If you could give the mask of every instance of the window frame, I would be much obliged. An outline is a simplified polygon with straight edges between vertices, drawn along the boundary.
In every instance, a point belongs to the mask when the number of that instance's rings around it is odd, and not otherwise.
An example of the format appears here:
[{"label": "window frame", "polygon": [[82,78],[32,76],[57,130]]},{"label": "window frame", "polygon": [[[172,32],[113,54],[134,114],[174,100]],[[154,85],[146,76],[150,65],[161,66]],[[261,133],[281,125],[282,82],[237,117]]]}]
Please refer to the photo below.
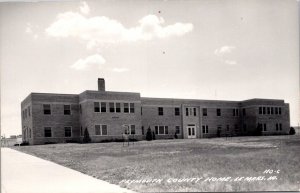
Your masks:
[{"label": "window frame", "polygon": [[[166,125],[156,125],[155,128],[155,134],[158,135],[168,135],[169,134],[168,131],[168,126]],[[162,133],[161,134],[160,129],[163,129],[164,132]]]},{"label": "window frame", "polygon": [[126,113],[130,113],[129,107],[130,109],[129,104],[130,103],[123,103],[123,112]]},{"label": "window frame", "polygon": [[[64,126],[64,137],[67,138],[72,138],[73,136],[73,134],[72,129],[73,131],[72,127],[73,126]],[[66,136],[66,128],[70,128],[70,136]]]},{"label": "window frame", "polygon": [[164,111],[163,107],[158,107],[158,116],[163,116],[164,115]]},{"label": "window frame", "polygon": [[[65,104],[63,105],[64,111],[64,115],[72,115],[71,106],[71,104]],[[69,114],[65,114],[67,113],[65,112],[68,111],[68,109],[66,110],[65,107],[65,106],[69,106],[69,110]]]},{"label": "window frame", "polygon": [[[43,104],[43,114],[46,115],[52,115],[52,105],[51,104]],[[49,109],[47,109],[44,108],[46,107],[44,106],[49,105]],[[45,113],[46,111],[47,110],[49,111],[49,113]]]},{"label": "window frame", "polygon": [[[97,136],[108,136],[108,125],[104,124],[95,124],[94,127],[94,135]],[[103,128],[105,125],[106,133],[105,135],[103,134],[104,132],[103,133]],[[98,135],[97,128],[96,127],[99,126],[99,133]]]},{"label": "window frame", "polygon": [[115,109],[116,107],[115,112],[117,113],[121,113],[121,103],[120,102],[116,102],[115,105]]},{"label": "window frame", "polygon": [[108,103],[109,109],[109,113],[115,113],[116,112],[115,103],[114,102],[110,102]]},{"label": "window frame", "polygon": [[221,109],[222,108],[217,108],[216,111],[216,115],[219,116],[217,117],[222,116]]},{"label": "window frame", "polygon": [[204,134],[208,134],[208,125],[202,125],[202,133]]},{"label": "window frame", "polygon": [[180,108],[179,107],[175,107],[174,110],[174,115],[176,116],[180,116]]},{"label": "window frame", "polygon": [[[100,111],[101,113],[105,113],[108,112],[107,106],[107,102],[102,102],[104,101],[100,102]],[[104,104],[106,105],[103,105]]]},{"label": "window frame", "polygon": [[207,108],[203,108],[202,111],[202,116],[208,116],[208,112]]},{"label": "window frame", "polygon": [[129,103],[129,113],[135,113],[135,103]]},{"label": "window frame", "polygon": [[[180,130],[181,130],[179,125],[176,125],[175,128],[175,134],[181,135],[179,134],[181,134]],[[178,132],[177,133],[177,131],[178,131]]]},{"label": "window frame", "polygon": [[[44,138],[52,138],[53,136],[52,127],[50,127],[46,126],[45,128],[44,126]],[[50,129],[50,136],[46,136],[46,129]]]},{"label": "window frame", "polygon": [[[94,105],[94,112],[96,113],[100,113],[101,112],[100,107],[100,102],[96,102],[95,100]],[[97,104],[97,105],[96,106],[96,104]]]}]

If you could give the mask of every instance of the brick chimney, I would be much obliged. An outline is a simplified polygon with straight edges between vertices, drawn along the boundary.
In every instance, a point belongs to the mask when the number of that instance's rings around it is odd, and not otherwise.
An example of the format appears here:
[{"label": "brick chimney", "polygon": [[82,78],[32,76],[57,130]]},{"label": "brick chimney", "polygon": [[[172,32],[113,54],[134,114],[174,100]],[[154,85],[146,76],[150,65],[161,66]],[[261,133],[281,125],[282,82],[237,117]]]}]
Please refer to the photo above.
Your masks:
[{"label": "brick chimney", "polygon": [[105,91],[105,82],[104,78],[98,78],[98,91]]}]

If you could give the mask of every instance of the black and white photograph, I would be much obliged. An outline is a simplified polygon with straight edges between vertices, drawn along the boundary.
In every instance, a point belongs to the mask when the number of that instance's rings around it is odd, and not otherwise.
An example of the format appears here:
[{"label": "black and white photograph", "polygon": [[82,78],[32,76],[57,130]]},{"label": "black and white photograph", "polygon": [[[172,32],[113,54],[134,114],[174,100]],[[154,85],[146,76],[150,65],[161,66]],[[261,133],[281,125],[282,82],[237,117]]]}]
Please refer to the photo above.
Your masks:
[{"label": "black and white photograph", "polygon": [[299,38],[300,0],[69,0],[5,1],[0,2],[0,55],[1,77],[1,193],[105,193],[174,192],[277,192],[300,191],[300,119]]}]

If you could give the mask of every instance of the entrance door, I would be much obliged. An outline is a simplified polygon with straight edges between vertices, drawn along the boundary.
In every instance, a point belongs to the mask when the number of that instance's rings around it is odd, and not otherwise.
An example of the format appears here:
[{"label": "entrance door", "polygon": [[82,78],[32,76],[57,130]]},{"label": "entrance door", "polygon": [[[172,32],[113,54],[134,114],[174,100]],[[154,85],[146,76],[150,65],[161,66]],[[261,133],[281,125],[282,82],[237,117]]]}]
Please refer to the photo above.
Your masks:
[{"label": "entrance door", "polygon": [[188,138],[196,138],[196,127],[194,126],[187,126],[187,134]]}]

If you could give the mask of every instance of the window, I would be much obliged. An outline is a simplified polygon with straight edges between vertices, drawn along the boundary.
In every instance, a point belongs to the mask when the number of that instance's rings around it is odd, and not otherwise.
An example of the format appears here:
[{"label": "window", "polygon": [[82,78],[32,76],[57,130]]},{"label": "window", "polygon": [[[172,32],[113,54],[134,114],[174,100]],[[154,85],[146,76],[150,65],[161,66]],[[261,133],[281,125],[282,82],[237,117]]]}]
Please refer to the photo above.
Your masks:
[{"label": "window", "polygon": [[101,110],[102,114],[104,112],[106,112],[106,102],[101,102]]},{"label": "window", "polygon": [[259,107],[259,114],[262,114],[262,107]]},{"label": "window", "polygon": [[202,125],[202,132],[205,134],[209,133],[208,132],[208,125]]},{"label": "window", "polygon": [[135,125],[130,125],[130,133],[128,134],[134,135],[135,133]]},{"label": "window", "polygon": [[242,111],[243,111],[243,116],[246,116],[246,109],[244,107]]},{"label": "window", "polygon": [[101,136],[109,135],[106,133],[108,133],[107,129],[107,125],[95,125],[95,135],[103,135]]},{"label": "window", "polygon": [[274,112],[274,107],[271,107],[271,113],[273,116]]},{"label": "window", "polygon": [[176,134],[180,134],[180,126],[175,126],[175,130]]},{"label": "window", "polygon": [[143,115],[143,110],[141,106],[141,115]]},{"label": "window", "polygon": [[66,127],[64,127],[65,133],[65,137],[72,137],[72,127],[68,126]]},{"label": "window", "polygon": [[44,127],[44,137],[52,137],[52,134],[51,127]]},{"label": "window", "polygon": [[229,132],[230,130],[230,129],[229,125],[226,125],[226,131]]},{"label": "window", "polygon": [[281,107],[279,107],[278,110],[279,111],[279,115],[281,115]]},{"label": "window", "polygon": [[263,127],[263,131],[267,131],[267,126],[264,122]]},{"label": "window", "polygon": [[51,112],[51,108],[50,104],[44,104],[43,107],[44,114],[49,114],[50,116]]},{"label": "window", "polygon": [[31,138],[31,129],[29,127],[29,138]]},{"label": "window", "polygon": [[116,103],[116,113],[120,113],[121,111],[121,103]]},{"label": "window", "polygon": [[279,114],[279,107],[275,107],[275,114]]},{"label": "window", "polygon": [[64,115],[71,115],[71,105],[64,105]]},{"label": "window", "polygon": [[129,103],[124,103],[124,113],[129,113]]},{"label": "window", "polygon": [[279,127],[280,131],[282,131],[282,124],[280,122]]},{"label": "window", "polygon": [[134,103],[130,103],[130,113],[135,113],[135,110]]},{"label": "window", "polygon": [[158,107],[158,115],[162,116],[163,114],[163,107]]},{"label": "window", "polygon": [[247,130],[247,125],[245,124],[243,124],[243,129],[245,133]]},{"label": "window", "polygon": [[203,116],[207,116],[207,108],[203,108],[202,110]]},{"label": "window", "polygon": [[81,125],[80,130],[80,136],[83,136],[83,129]]},{"label": "window", "polygon": [[25,109],[25,118],[27,118],[27,109]]},{"label": "window", "polygon": [[94,112],[100,112],[99,102],[94,102]]},{"label": "window", "polygon": [[144,135],[144,127],[143,125],[141,129],[142,131],[142,135]]},{"label": "window", "polygon": [[267,107],[267,114],[270,114],[270,107]]},{"label": "window", "polygon": [[82,107],[80,103],[79,107],[79,111],[81,115],[82,113]]},{"label": "window", "polygon": [[109,103],[109,110],[112,114],[113,113],[115,112],[115,104],[113,103]]},{"label": "window", "polygon": [[31,116],[31,111],[29,110],[31,110],[29,105],[28,110],[28,115]]},{"label": "window", "polygon": [[279,129],[279,125],[280,124],[276,123],[276,131],[280,130]]},{"label": "window", "polygon": [[186,116],[197,116],[197,111],[195,107],[187,107],[186,110]]},{"label": "window", "polygon": [[239,116],[239,109],[233,109],[233,116]]},{"label": "window", "polygon": [[164,135],[168,134],[168,126],[155,126],[155,134],[160,135]]},{"label": "window", "polygon": [[262,111],[263,110],[262,114],[266,114],[266,107],[263,107]]},{"label": "window", "polygon": [[175,116],[179,116],[180,114],[180,108],[176,107],[175,108]]},{"label": "window", "polygon": [[221,116],[221,109],[217,108],[219,109],[216,109],[217,116]]}]

